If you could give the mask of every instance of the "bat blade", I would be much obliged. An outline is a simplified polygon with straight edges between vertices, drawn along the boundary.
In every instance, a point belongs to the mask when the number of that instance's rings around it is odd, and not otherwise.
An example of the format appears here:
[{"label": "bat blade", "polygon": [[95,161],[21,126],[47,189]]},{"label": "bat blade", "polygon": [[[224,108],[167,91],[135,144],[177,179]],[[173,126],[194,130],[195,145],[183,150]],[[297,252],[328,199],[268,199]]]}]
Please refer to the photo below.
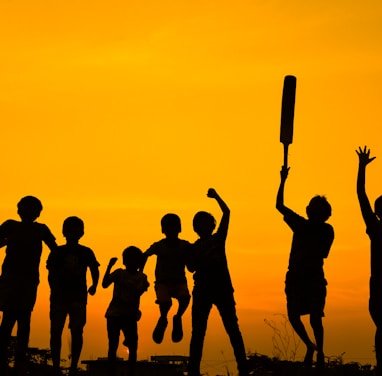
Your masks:
[{"label": "bat blade", "polygon": [[280,142],[286,145],[292,144],[293,139],[293,130],[294,114],[295,106],[296,84],[296,77],[289,75],[284,77],[284,82],[282,98],[281,120],[280,135]]}]

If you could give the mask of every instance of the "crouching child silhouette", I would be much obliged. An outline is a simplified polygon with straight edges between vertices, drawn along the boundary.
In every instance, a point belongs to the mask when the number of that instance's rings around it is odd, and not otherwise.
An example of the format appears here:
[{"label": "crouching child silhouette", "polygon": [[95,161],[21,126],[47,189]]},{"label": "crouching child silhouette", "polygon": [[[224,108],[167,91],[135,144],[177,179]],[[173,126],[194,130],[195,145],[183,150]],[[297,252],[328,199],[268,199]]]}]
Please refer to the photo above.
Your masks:
[{"label": "crouching child silhouette", "polygon": [[217,232],[213,234],[216,224],[215,219],[210,213],[203,211],[196,213],[193,220],[194,231],[199,235],[199,239],[193,244],[191,256],[188,265],[189,270],[194,272],[194,282],[192,308],[192,329],[188,376],[200,376],[200,365],[202,357],[203,346],[209,314],[213,305],[217,308],[222,319],[224,327],[232,345],[240,376],[249,375],[249,369],[243,339],[239,328],[234,297],[234,291],[228,267],[225,246],[229,223],[230,209],[214,189],[210,188],[207,194],[208,198],[215,199],[223,213]]},{"label": "crouching child silhouette", "polygon": [[[73,216],[65,219],[63,225],[63,234],[66,239],[66,244],[58,247],[50,253],[47,261],[48,279],[51,290],[50,299],[50,319],[51,323],[50,334],[50,342],[53,366],[54,371],[56,375],[62,375],[60,367],[61,354],[62,334],[67,317],[69,317],[69,327],[71,335],[71,362],[69,375],[75,375],[77,371],[80,356],[83,344],[83,331],[86,321],[87,295],[95,295],[99,279],[99,264],[93,251],[89,248],[80,244],[79,241],[84,234],[84,223],[80,218]],[[93,284],[87,289],[87,269],[89,268]]]},{"label": "crouching child silhouette", "polygon": [[139,308],[141,295],[148,289],[149,285],[146,275],[140,271],[143,259],[143,253],[138,247],[130,246],[123,251],[122,257],[125,268],[120,268],[111,272],[112,266],[118,261],[116,257],[111,258],[107,267],[102,283],[102,287],[106,288],[114,284],[112,299],[108,307],[105,315],[107,322],[108,344],[108,358],[111,376],[115,375],[115,364],[117,351],[119,343],[120,332],[122,331],[124,338],[123,344],[128,347],[129,354],[128,363],[128,376],[134,375],[137,359],[138,337],[138,322],[141,316]]},{"label": "crouching child silhouette", "polygon": [[144,254],[144,265],[148,257],[155,255],[157,259],[155,271],[155,281],[156,303],[159,305],[160,315],[152,336],[155,343],[159,344],[162,342],[168,323],[167,315],[172,305],[172,297],[178,301],[178,308],[176,313],[173,317],[172,338],[172,342],[179,342],[183,339],[182,317],[188,306],[190,301],[190,295],[187,284],[185,270],[190,248],[190,243],[178,237],[181,230],[181,221],[178,215],[170,213],[163,216],[161,220],[161,228],[165,238],[152,244]]},{"label": "crouching child silhouette", "polygon": [[[331,216],[331,207],[324,196],[316,196],[311,199],[306,209],[308,220],[299,215],[284,205],[284,189],[286,180],[288,176],[289,168],[283,166],[281,172],[281,181],[277,195],[276,206],[277,210],[284,216],[284,220],[293,232],[293,237],[285,283],[288,317],[293,328],[307,347],[304,364],[309,369],[312,364],[314,351],[317,351],[317,368],[322,369],[324,365],[324,352],[323,348],[324,336],[324,330],[322,320],[326,297],[326,288],[327,282],[325,278],[323,269],[324,259],[327,258],[334,238],[334,232],[332,226],[326,223],[327,219]],[[316,343],[310,340],[300,316],[310,314],[310,322],[314,335]]]}]

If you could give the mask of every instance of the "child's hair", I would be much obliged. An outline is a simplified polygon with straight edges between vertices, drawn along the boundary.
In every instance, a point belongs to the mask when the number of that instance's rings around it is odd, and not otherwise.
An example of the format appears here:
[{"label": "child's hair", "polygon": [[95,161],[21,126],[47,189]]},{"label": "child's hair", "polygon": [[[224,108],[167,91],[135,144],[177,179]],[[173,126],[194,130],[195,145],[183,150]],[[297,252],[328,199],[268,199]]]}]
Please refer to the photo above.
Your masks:
[{"label": "child's hair", "polygon": [[193,228],[196,233],[200,236],[202,234],[208,235],[212,234],[213,230],[215,229],[216,223],[215,219],[210,213],[203,211],[198,211],[200,212],[196,213],[193,219]]},{"label": "child's hair", "polygon": [[30,219],[34,220],[34,219],[38,218],[43,208],[41,201],[37,198],[33,196],[25,196],[17,203],[18,213],[21,218]]},{"label": "child's hair", "polygon": [[134,269],[138,269],[141,265],[143,260],[143,252],[137,247],[133,246],[129,246],[122,252],[123,263],[125,266],[129,265],[130,267],[134,266]]},{"label": "child's hair", "polygon": [[320,221],[324,222],[331,216],[332,212],[331,206],[327,200],[325,196],[316,195],[310,200],[309,204],[306,209],[306,211],[308,218],[313,220]]},{"label": "child's hair", "polygon": [[375,213],[378,217],[378,218],[382,220],[382,196],[380,196],[375,200],[374,205],[374,209]]},{"label": "child's hair", "polygon": [[75,216],[71,216],[67,218],[66,218],[63,223],[63,227],[62,231],[65,238],[69,238],[67,237],[79,239],[83,236],[84,232],[84,222],[79,218]]},{"label": "child's hair", "polygon": [[181,232],[181,221],[179,216],[170,212],[162,217],[161,222],[162,233],[166,234],[169,233],[177,233]]}]

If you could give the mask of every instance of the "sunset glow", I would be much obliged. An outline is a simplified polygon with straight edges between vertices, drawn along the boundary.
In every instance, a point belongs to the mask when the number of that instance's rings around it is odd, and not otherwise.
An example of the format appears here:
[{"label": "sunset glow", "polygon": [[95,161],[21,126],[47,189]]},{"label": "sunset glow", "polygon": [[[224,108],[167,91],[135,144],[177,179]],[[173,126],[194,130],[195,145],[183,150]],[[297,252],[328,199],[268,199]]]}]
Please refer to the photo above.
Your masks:
[{"label": "sunset glow", "polygon": [[[192,229],[192,217],[198,210],[207,210],[220,219],[220,213],[215,202],[206,197],[207,189],[214,186],[231,208],[231,221],[227,246],[227,254],[235,291],[239,320],[247,350],[272,356],[272,332],[263,321],[286,313],[284,283],[292,234],[274,207],[283,157],[279,136],[282,85],[284,76],[290,74],[297,76],[294,141],[289,150],[290,172],[285,191],[285,204],[304,216],[308,200],[315,194],[325,194],[334,209],[330,220],[336,236],[324,269],[329,283],[324,323],[326,356],[344,354],[344,360],[374,364],[374,327],[368,313],[369,245],[356,197],[357,146],[368,145],[377,158],[368,169],[367,189],[371,202],[382,193],[382,109],[382,3],[376,0],[307,2],[302,0],[280,1],[147,1],[1,0],[0,5],[0,109],[3,183],[0,204],[1,223],[9,218],[17,219],[16,204],[25,194],[40,197],[44,207],[39,222],[47,224],[61,245],[64,241],[61,232],[62,221],[69,215],[77,215],[85,221],[85,235],[81,242],[93,249],[99,262],[102,277],[110,257],[117,256],[120,268],[122,250],[130,244],[145,250],[161,237],[160,218],[167,212],[176,212],[182,219],[182,238],[195,242],[196,236]],[[188,355],[190,332],[190,308],[185,315],[185,337],[180,344],[173,344],[168,332],[162,345],[156,345],[151,338],[158,314],[153,286],[155,259],[151,257],[145,270],[151,285],[141,300],[142,319],[139,324],[139,359],[162,354]],[[90,297],[82,360],[107,356],[106,322],[104,315],[113,291],[99,287],[95,297]],[[45,265],[48,252],[46,247],[43,252],[38,300],[32,318],[31,347],[49,348],[49,290]],[[209,322],[204,354],[204,360],[221,361],[234,358],[218,314],[214,310]],[[68,334],[64,332],[62,349],[67,352]],[[126,350],[121,344],[118,354],[126,358]],[[193,277],[188,273],[190,289]]]}]

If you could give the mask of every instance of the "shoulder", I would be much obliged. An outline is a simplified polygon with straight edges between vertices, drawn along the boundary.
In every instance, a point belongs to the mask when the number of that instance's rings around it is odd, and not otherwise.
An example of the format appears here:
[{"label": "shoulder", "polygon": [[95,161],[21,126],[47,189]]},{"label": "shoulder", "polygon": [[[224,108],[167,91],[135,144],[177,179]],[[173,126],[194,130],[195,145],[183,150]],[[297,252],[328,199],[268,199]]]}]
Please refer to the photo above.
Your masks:
[{"label": "shoulder", "polygon": [[179,243],[180,245],[185,247],[189,247],[191,244],[189,241],[181,239],[179,239]]},{"label": "shoulder", "polygon": [[20,226],[21,223],[22,222],[10,219],[5,221],[0,225],[0,229],[5,230],[11,229],[16,227]]},{"label": "shoulder", "polygon": [[161,240],[155,242],[151,244],[147,251],[146,252],[150,251],[151,252],[153,253],[163,246],[165,242],[165,239],[161,239]]}]

